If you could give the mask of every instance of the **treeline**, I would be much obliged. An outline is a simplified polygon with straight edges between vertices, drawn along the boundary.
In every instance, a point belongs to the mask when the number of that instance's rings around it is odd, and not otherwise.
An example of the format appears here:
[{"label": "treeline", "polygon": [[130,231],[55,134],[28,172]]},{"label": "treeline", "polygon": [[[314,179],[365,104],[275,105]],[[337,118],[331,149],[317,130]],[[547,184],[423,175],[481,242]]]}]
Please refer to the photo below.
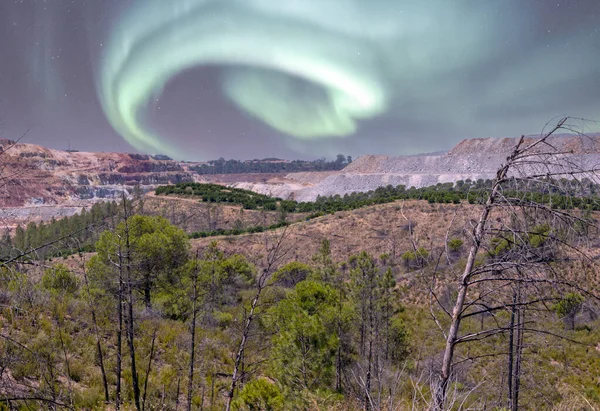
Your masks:
[{"label": "treeline", "polygon": [[191,183],[179,183],[175,185],[160,186],[155,191],[155,195],[168,195],[173,194],[183,196],[200,197],[203,202],[218,203],[224,203],[241,205],[246,209],[253,209],[276,210],[277,204],[281,199],[260,194],[247,190],[236,188],[227,187],[215,184]]},{"label": "treeline", "polygon": [[204,231],[191,233],[189,236],[194,239],[201,238],[221,236],[233,236],[237,235],[259,233],[270,230],[273,230],[291,225],[289,224],[291,223],[284,221],[267,226],[262,226],[260,225],[243,228],[222,229],[218,229],[210,231]]},{"label": "treeline", "polygon": [[35,255],[29,258],[43,259],[73,254],[73,253],[94,251],[94,245],[103,231],[116,225],[122,206],[114,201],[109,202],[100,202],[93,205],[89,210],[85,208],[78,214],[57,220],[53,217],[50,221],[37,223],[31,222],[24,227],[19,225],[12,237],[8,231],[4,233],[0,247],[0,258],[5,261],[16,256],[25,251],[36,250]]},{"label": "treeline", "polygon": [[[475,181],[469,180],[445,183],[439,183],[434,186],[418,188],[401,185],[396,186],[388,185],[366,192],[356,192],[349,194],[326,197],[318,196],[315,202],[300,202],[261,195],[250,191],[226,187],[214,184],[184,183],[156,188],[156,195],[172,194],[201,197],[202,201],[211,202],[237,204],[249,209],[279,210],[284,213],[329,213],[352,210],[371,205],[388,203],[399,200],[424,200],[430,203],[455,204],[466,201],[472,204],[482,204],[486,198],[486,194],[492,186],[493,180],[480,179]],[[548,205],[557,209],[572,209],[577,208],[600,211],[600,203],[596,194],[600,191],[597,185],[587,180],[582,182],[563,180],[536,185],[521,187],[518,180],[513,180],[503,187],[504,195],[514,201],[535,202]]]},{"label": "treeline", "polygon": [[[467,180],[454,183],[439,183],[433,186],[419,188],[411,187],[407,189],[404,185],[395,186],[390,185],[366,192],[356,192],[342,196],[318,197],[315,202],[301,202],[285,201],[286,212],[316,212],[331,213],[339,211],[351,210],[371,205],[387,203],[399,200],[424,200],[430,203],[458,204],[465,200],[470,204],[482,204],[487,200],[487,195],[494,181],[481,179],[476,181]],[[543,184],[520,187],[517,179],[503,186],[503,195],[515,203],[524,202],[545,204],[555,209],[573,209],[600,210],[600,202],[597,196],[598,186],[589,182],[584,185],[567,181],[556,183]]]},{"label": "treeline", "polygon": [[340,170],[352,162],[352,157],[338,154],[335,160],[329,162],[324,158],[312,161],[300,160],[296,160],[289,162],[277,159],[269,159],[245,161],[235,160],[226,160],[222,158],[210,161],[206,164],[192,167],[190,168],[199,174],[207,175],[218,174],[253,173],[283,173],[298,172],[321,171],[333,171]]}]

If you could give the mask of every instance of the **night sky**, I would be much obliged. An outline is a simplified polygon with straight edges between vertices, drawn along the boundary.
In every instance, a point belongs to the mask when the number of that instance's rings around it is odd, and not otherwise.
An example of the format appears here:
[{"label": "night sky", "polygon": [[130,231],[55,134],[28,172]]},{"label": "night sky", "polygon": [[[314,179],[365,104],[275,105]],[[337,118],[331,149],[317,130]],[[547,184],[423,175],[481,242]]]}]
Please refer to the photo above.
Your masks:
[{"label": "night sky", "polygon": [[[23,141],[64,149],[69,145],[79,150],[161,153],[188,160],[227,158],[315,158],[346,154],[407,154],[445,150],[463,138],[514,136],[539,132],[547,121],[564,114],[600,121],[600,0],[74,0],[0,0],[0,136],[13,139],[30,130]],[[588,131],[600,131],[600,127],[590,122]]]}]

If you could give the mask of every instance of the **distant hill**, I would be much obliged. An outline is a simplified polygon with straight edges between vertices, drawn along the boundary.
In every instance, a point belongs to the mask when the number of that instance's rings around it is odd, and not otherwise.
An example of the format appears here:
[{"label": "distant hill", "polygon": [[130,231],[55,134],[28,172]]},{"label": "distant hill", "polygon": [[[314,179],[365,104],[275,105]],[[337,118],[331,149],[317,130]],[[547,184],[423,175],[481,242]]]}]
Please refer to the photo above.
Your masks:
[{"label": "distant hill", "polygon": [[[404,156],[366,155],[357,159],[340,171],[323,174],[310,173],[288,174],[285,179],[273,179],[263,183],[250,183],[240,182],[235,186],[267,194],[271,193],[283,198],[292,198],[298,201],[313,201],[319,196],[345,195],[354,192],[364,192],[388,185],[396,186],[400,185],[422,187],[468,179],[474,180],[494,178],[497,170],[517,143],[516,138],[477,138],[463,140],[447,153]],[[547,142],[564,154],[564,158],[590,169],[600,167],[600,134],[586,136],[564,135],[551,136]],[[534,135],[526,138],[525,145],[535,139]],[[541,146],[541,150],[548,149],[548,146]]]}]

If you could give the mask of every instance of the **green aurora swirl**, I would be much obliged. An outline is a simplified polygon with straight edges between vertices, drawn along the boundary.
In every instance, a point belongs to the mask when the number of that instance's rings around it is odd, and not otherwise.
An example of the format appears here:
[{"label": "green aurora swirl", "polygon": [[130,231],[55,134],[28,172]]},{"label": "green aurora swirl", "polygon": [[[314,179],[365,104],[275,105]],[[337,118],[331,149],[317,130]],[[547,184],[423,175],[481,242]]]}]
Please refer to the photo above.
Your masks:
[{"label": "green aurora swirl", "polygon": [[185,70],[198,66],[215,65],[223,68],[222,88],[227,97],[242,110],[283,133],[301,139],[349,136],[356,132],[359,120],[373,118],[386,113],[398,91],[426,75],[432,76],[471,62],[487,53],[485,45],[493,30],[484,35],[472,36],[472,26],[481,24],[486,17],[471,3],[462,9],[444,1],[433,7],[412,1],[382,0],[363,1],[353,0],[139,0],[121,15],[104,47],[97,87],[105,114],[114,129],[137,149],[178,155],[178,151],[145,123],[144,113],[149,101],[159,95],[170,80]]}]

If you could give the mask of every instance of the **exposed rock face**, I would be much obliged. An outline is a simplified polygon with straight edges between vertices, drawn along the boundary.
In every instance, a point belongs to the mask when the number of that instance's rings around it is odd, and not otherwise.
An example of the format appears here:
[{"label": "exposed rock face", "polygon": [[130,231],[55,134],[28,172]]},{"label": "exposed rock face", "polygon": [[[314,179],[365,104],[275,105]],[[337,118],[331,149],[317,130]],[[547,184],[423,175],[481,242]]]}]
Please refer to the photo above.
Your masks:
[{"label": "exposed rock face", "polygon": [[119,197],[123,191],[131,192],[133,187],[137,185],[145,189],[150,189],[158,185],[190,181],[194,181],[194,174],[184,169],[178,162],[170,160],[158,160],[147,155],[116,153],[103,153],[69,152],[44,148],[36,145],[15,143],[8,140],[0,140],[0,164],[2,164],[2,183],[0,187],[0,207],[17,207],[29,205],[73,205],[105,198]]}]

